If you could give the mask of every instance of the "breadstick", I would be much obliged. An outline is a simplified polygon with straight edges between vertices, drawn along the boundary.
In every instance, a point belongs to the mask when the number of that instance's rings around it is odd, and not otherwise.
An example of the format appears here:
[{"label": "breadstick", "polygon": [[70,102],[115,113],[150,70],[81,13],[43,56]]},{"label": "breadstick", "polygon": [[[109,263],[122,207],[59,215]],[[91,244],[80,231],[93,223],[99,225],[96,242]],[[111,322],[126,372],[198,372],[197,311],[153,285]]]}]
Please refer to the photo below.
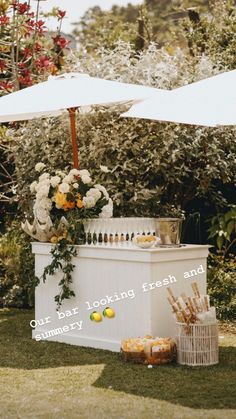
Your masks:
[{"label": "breadstick", "polygon": [[170,295],[171,299],[172,297],[173,302],[176,302],[176,298],[174,296],[172,291],[170,287],[167,287],[167,290]]},{"label": "breadstick", "polygon": [[183,308],[180,303],[179,300],[176,300],[176,305],[177,303],[178,308],[180,311],[184,309]]},{"label": "breadstick", "polygon": [[176,312],[174,313],[178,312],[178,308],[173,304],[171,298],[169,297],[167,297],[167,299],[173,310],[173,312]]},{"label": "breadstick", "polygon": [[193,284],[196,291],[196,295],[199,299],[201,297],[200,294],[197,283],[195,281]]},{"label": "breadstick", "polygon": [[207,311],[209,311],[209,307],[208,296],[204,296],[204,300]]},{"label": "breadstick", "polygon": [[183,310],[181,310],[181,313],[183,317],[185,323],[188,323],[188,317],[185,311]]},{"label": "breadstick", "polygon": [[194,314],[196,312],[195,308],[192,303],[192,301],[190,297],[187,298],[187,303],[185,304],[187,304],[190,311]]},{"label": "breadstick", "polygon": [[192,297],[192,301],[195,307],[197,312],[201,311],[200,310],[199,307],[197,303],[197,301],[195,297]]}]

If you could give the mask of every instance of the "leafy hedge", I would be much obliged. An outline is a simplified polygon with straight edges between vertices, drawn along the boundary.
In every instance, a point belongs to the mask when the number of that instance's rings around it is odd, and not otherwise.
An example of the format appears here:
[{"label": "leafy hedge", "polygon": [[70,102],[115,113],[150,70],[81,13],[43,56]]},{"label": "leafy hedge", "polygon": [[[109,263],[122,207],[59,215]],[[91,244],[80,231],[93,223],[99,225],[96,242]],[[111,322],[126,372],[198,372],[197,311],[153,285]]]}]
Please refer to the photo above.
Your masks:
[{"label": "leafy hedge", "polygon": [[226,259],[222,256],[217,256],[211,254],[209,258],[208,273],[208,292],[211,298],[211,302],[216,308],[217,318],[221,320],[236,320],[236,256],[231,255]]},{"label": "leafy hedge", "polygon": [[31,250],[30,239],[23,233],[18,225],[13,225],[4,235],[0,236],[0,306],[15,307],[33,307],[34,303],[34,288],[36,283],[36,279],[34,275],[34,255],[32,255]]}]

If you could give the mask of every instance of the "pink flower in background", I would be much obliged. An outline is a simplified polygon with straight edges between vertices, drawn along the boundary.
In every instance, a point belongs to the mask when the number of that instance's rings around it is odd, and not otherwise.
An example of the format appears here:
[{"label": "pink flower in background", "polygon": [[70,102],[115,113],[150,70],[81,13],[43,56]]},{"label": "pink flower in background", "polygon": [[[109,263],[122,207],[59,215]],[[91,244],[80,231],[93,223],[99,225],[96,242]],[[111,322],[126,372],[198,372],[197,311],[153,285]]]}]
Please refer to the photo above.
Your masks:
[{"label": "pink flower in background", "polygon": [[69,44],[69,40],[68,42],[65,38],[58,35],[58,36],[52,38],[54,42],[54,44],[55,44],[61,48],[62,49],[63,49]]},{"label": "pink flower in background", "polygon": [[35,61],[35,65],[39,68],[49,68],[52,64],[52,63],[49,58],[49,57],[45,56],[47,55],[43,55],[41,56]]},{"label": "pink flower in background", "polygon": [[23,2],[25,3],[21,3],[17,4],[17,9],[18,13],[22,15],[29,10],[30,6],[26,3],[28,2]]},{"label": "pink flower in background", "polygon": [[0,59],[0,71],[3,71],[5,69],[6,65],[4,60]]},{"label": "pink flower in background", "polygon": [[58,10],[58,17],[59,19],[63,19],[66,14],[66,11]]},{"label": "pink flower in background", "polygon": [[9,24],[10,20],[9,17],[8,17],[4,15],[5,16],[0,16],[0,24],[1,26]]},{"label": "pink flower in background", "polygon": [[45,24],[45,22],[41,20],[37,21],[35,24],[35,28],[36,26],[39,35],[43,35],[46,31],[47,30]]},{"label": "pink flower in background", "polygon": [[20,84],[23,86],[21,87],[27,87],[32,85],[33,84],[33,80],[31,79],[31,75],[29,70],[25,70],[23,75],[19,75],[18,79]]}]

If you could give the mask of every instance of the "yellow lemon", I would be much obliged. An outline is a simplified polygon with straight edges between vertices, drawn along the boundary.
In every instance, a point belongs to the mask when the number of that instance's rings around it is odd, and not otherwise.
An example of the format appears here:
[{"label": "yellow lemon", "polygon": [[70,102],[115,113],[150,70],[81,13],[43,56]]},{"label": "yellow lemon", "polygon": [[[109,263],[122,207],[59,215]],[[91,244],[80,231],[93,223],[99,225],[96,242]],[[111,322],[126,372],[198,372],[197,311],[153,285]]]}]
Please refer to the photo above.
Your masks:
[{"label": "yellow lemon", "polygon": [[103,311],[103,315],[109,318],[114,318],[115,316],[115,311],[109,307],[108,307]]},{"label": "yellow lemon", "polygon": [[95,321],[97,322],[101,322],[102,320],[102,315],[98,312],[94,311],[90,316],[90,319]]}]

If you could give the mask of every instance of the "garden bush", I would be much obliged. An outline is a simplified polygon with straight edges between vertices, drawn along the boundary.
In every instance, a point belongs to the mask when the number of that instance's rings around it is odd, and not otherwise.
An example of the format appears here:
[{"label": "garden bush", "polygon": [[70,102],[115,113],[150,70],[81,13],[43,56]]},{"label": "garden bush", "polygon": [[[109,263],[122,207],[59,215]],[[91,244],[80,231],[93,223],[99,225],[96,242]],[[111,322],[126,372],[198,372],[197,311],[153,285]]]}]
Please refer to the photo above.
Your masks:
[{"label": "garden bush", "polygon": [[34,288],[37,281],[34,275],[34,256],[31,252],[30,238],[27,237],[21,230],[19,225],[16,224],[8,229],[6,233],[0,237],[0,306],[17,307],[32,307],[34,304]]},{"label": "garden bush", "polygon": [[208,292],[210,296],[211,302],[216,308],[217,318],[221,320],[236,320],[236,255],[230,255],[226,258],[222,257],[224,256],[210,254],[208,262]]}]

